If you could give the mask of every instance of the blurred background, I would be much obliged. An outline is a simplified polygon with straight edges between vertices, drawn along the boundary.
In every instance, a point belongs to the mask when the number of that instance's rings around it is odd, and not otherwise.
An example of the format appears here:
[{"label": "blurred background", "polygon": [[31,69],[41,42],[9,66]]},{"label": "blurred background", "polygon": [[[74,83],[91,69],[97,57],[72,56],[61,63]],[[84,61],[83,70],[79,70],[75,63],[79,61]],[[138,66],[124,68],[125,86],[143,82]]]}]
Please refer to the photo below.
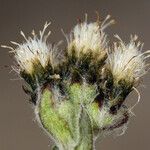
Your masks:
[{"label": "blurred background", "polygon": [[[26,35],[30,34],[32,30],[38,31],[43,28],[44,22],[49,21],[53,22],[49,29],[52,31],[49,41],[53,42],[57,42],[65,39],[61,31],[61,27],[67,34],[77,22],[77,18],[83,20],[85,13],[88,13],[88,20],[93,22],[96,18],[96,12],[97,10],[104,19],[106,15],[111,14],[112,18],[116,20],[116,24],[106,30],[111,40],[114,34],[118,33],[124,41],[128,41],[130,34],[138,34],[140,40],[145,43],[144,48],[145,50],[150,49],[150,1],[146,0],[0,0],[0,44],[9,45],[9,41],[13,40],[14,41],[21,42],[23,39],[19,33],[22,29]],[[8,50],[0,48],[0,150],[50,150],[52,143],[45,133],[39,128],[35,120],[32,106],[28,101],[28,96],[23,91],[21,87],[22,86],[22,82],[14,72],[10,72],[10,66],[15,62],[8,53]],[[141,101],[134,110],[136,116],[131,118],[127,132],[121,137],[112,136],[103,140],[104,141],[97,140],[96,145],[97,150],[134,150],[149,149],[150,141],[150,106],[150,73],[145,76],[139,89],[141,93]],[[133,92],[128,99],[129,106],[134,104],[137,99],[137,95]]]}]

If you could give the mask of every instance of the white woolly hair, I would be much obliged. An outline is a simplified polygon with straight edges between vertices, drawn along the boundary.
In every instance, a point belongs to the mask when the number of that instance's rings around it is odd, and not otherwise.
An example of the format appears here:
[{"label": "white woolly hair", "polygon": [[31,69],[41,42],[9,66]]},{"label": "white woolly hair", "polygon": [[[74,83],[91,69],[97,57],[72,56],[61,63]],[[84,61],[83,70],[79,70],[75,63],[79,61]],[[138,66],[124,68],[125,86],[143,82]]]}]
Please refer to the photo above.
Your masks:
[{"label": "white woolly hair", "polygon": [[[101,131],[101,136],[103,137],[107,137],[109,135],[113,134],[115,136],[120,136],[124,134],[127,128],[128,122],[128,121],[120,126],[115,128],[111,130],[109,130],[109,127],[119,123],[124,119],[124,113],[126,113],[127,111],[127,109],[122,107],[121,108],[118,112],[117,115],[113,115],[109,113],[109,108],[108,108],[104,106],[103,106],[100,111],[99,114],[99,120],[98,124],[100,128],[105,128],[106,126],[106,130],[102,131],[103,130],[99,130]],[[130,113],[127,115],[131,116],[130,112],[127,113]]]},{"label": "white woolly hair", "polygon": [[88,53],[89,51],[98,52],[103,52],[107,47],[108,42],[107,40],[107,36],[104,31],[105,27],[106,28],[114,22],[114,20],[108,20],[110,19],[110,15],[107,16],[103,22],[94,22],[88,23],[87,20],[87,16],[86,14],[85,21],[76,25],[71,32],[69,36],[68,38],[67,36],[68,48],[69,52],[72,48],[73,47],[75,47],[76,52],[79,53],[82,51],[84,53]]},{"label": "white woolly hair", "polygon": [[39,37],[36,35],[34,31],[32,33],[33,37],[28,37],[27,39],[25,35],[21,30],[21,35],[24,37],[25,41],[25,42],[21,44],[11,41],[11,43],[17,46],[15,49],[13,47],[7,46],[2,46],[2,47],[11,49],[10,53],[11,52],[12,52],[16,55],[14,56],[19,66],[19,70],[25,70],[27,73],[32,74],[34,67],[33,69],[33,65],[37,63],[37,62],[41,62],[40,63],[44,69],[48,64],[50,61],[53,66],[56,62],[53,59],[54,55],[53,53],[57,51],[57,47],[58,45],[53,46],[47,44],[47,39],[49,36],[51,32],[50,30],[45,36],[45,32],[47,28],[50,24],[51,23],[46,23],[44,26],[43,30],[39,32]]},{"label": "white woolly hair", "polygon": [[136,39],[139,38],[135,35],[136,36],[131,36],[131,39],[129,43],[127,44],[122,41],[118,35],[114,36],[120,41],[118,43],[114,43],[114,48],[112,52],[108,52],[108,56],[107,63],[108,67],[112,73],[114,77],[115,80],[118,81],[121,79],[125,79],[127,81],[131,82],[136,81],[145,74],[146,74],[148,65],[150,65],[146,63],[147,58],[149,58],[150,56],[150,52],[149,50],[144,52],[142,52],[143,44]]}]

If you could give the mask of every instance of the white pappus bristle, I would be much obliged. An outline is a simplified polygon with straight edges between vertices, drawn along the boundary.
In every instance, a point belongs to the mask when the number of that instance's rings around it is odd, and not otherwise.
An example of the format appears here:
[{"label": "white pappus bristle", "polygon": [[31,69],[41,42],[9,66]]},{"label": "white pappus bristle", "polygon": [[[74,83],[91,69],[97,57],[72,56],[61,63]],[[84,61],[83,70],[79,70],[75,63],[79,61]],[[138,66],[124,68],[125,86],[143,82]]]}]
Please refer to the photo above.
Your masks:
[{"label": "white pappus bristle", "polygon": [[147,65],[146,59],[150,57],[150,51],[148,51],[142,52],[143,45],[141,42],[137,41],[137,36],[131,36],[131,39],[129,43],[127,44],[122,41],[118,35],[116,36],[119,41],[118,43],[114,43],[114,46],[113,51],[109,52],[108,51],[108,55],[107,64],[112,73],[112,74],[116,81],[119,81],[120,79],[124,79],[132,82],[139,79],[141,77],[147,72],[147,68],[148,64]]},{"label": "white pappus bristle", "polygon": [[107,40],[107,36],[104,31],[105,28],[114,22],[114,20],[109,20],[110,18],[109,14],[104,21],[100,23],[101,22],[94,22],[88,23],[87,20],[87,15],[85,21],[81,23],[79,23],[75,26],[67,39],[68,43],[68,50],[72,49],[72,47],[75,47],[76,52],[79,53],[82,51],[84,53],[88,53],[90,51],[96,52],[100,52],[104,51],[107,47],[108,42]]},{"label": "white pappus bristle", "polygon": [[21,70],[25,70],[27,73],[32,74],[33,70],[34,70],[33,65],[38,61],[42,66],[44,68],[47,66],[48,62],[52,62],[53,61],[52,59],[51,61],[54,50],[52,49],[57,49],[56,45],[52,47],[52,45],[48,45],[47,43],[47,39],[49,36],[51,32],[49,31],[46,35],[45,32],[47,28],[50,24],[51,23],[46,23],[44,26],[43,30],[39,32],[39,38],[35,33],[33,30],[32,34],[33,36],[27,38],[23,32],[22,31],[20,32],[23,37],[24,37],[25,40],[26,41],[20,44],[16,42],[13,42],[11,41],[12,44],[16,46],[16,48],[15,48],[8,46],[3,46],[4,48],[8,48],[12,50],[9,52],[13,52],[15,54],[14,56],[19,66],[20,71]]}]

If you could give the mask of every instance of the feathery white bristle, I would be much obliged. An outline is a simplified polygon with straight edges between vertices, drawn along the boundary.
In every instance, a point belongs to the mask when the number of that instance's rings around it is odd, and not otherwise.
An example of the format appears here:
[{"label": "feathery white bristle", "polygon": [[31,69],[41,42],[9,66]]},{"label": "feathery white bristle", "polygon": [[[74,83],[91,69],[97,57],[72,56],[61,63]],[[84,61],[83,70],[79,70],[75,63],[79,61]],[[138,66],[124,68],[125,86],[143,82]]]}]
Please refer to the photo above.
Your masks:
[{"label": "feathery white bristle", "polygon": [[150,58],[150,51],[142,52],[142,50],[143,44],[137,41],[137,36],[131,36],[131,38],[130,43],[127,44],[122,41],[118,35],[115,35],[115,36],[119,41],[118,43],[114,43],[114,48],[112,52],[108,53],[108,57],[107,62],[108,66],[112,73],[115,79],[118,81],[121,79],[132,81],[141,77],[146,73],[146,65],[147,67],[146,60],[149,56]]},{"label": "feathery white bristle", "polygon": [[25,40],[25,42],[21,44],[20,44],[16,42],[11,41],[11,43],[18,47],[14,48],[9,46],[4,46],[2,47],[11,49],[11,53],[12,52],[16,55],[14,56],[17,62],[18,63],[21,70],[25,70],[28,73],[32,73],[33,69],[33,64],[37,62],[35,61],[39,61],[41,65],[45,68],[49,62],[54,60],[51,60],[53,56],[52,55],[52,54],[54,50],[52,49],[57,49],[57,47],[56,46],[52,47],[52,45],[47,45],[47,39],[51,32],[49,31],[46,35],[45,32],[47,28],[50,24],[51,23],[46,23],[44,26],[43,30],[39,32],[39,37],[36,35],[34,31],[32,33],[33,37],[28,37],[28,39],[22,31],[20,33],[23,37]]},{"label": "feathery white bristle", "polygon": [[109,21],[110,17],[106,17],[106,18],[101,24],[98,22],[87,23],[87,15],[83,23],[80,23],[75,26],[70,34],[69,38],[67,38],[68,44],[68,48],[69,50],[74,46],[77,52],[77,53],[82,51],[84,53],[88,52],[90,50],[94,52],[100,52],[104,51],[107,47],[108,42],[107,40],[107,36],[104,32],[104,30],[108,25],[112,24],[112,20]]}]

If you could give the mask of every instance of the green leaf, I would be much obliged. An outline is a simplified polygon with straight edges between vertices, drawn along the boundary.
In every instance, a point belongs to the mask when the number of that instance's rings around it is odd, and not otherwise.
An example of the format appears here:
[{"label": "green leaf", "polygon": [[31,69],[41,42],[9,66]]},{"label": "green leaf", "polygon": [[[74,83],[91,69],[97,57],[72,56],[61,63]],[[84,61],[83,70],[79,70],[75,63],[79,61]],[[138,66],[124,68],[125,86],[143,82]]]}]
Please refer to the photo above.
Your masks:
[{"label": "green leaf", "polygon": [[67,145],[71,145],[73,142],[70,129],[68,123],[62,118],[60,116],[56,110],[54,104],[54,102],[52,98],[52,95],[49,89],[45,89],[41,97],[41,101],[39,105],[39,116],[41,120],[43,126],[52,136],[55,140],[56,144],[57,142],[63,146],[61,147],[67,147]]}]

